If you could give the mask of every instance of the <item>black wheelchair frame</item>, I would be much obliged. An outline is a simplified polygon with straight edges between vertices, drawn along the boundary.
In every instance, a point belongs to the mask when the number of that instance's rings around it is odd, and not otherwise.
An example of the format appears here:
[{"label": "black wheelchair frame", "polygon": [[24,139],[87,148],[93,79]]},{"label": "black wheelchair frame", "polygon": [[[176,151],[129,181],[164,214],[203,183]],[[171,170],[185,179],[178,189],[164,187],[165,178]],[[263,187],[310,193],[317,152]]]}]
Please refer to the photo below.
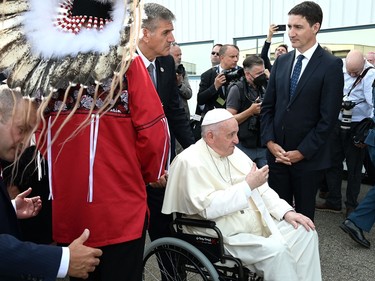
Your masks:
[{"label": "black wheelchair frame", "polygon": [[[232,281],[259,281],[264,280],[259,276],[242,265],[241,260],[225,253],[222,233],[214,221],[183,218],[179,213],[173,221],[171,227],[173,237],[168,237],[155,240],[146,246],[144,255],[143,266],[143,281],[160,280],[166,281],[179,280],[209,280]],[[212,229],[216,233],[217,237],[211,237],[203,235],[197,235],[182,233],[183,226],[189,226],[208,229]],[[226,262],[230,262],[233,266],[226,265]]]}]

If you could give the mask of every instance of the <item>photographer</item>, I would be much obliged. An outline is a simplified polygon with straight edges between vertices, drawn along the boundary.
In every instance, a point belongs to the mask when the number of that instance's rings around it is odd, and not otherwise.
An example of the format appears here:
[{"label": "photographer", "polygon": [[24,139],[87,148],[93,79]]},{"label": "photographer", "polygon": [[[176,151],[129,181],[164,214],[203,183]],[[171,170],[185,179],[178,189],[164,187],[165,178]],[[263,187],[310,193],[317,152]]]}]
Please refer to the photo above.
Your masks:
[{"label": "photographer", "polygon": [[267,84],[267,79],[265,73],[264,61],[258,55],[249,55],[243,62],[244,76],[238,81],[231,84],[228,88],[228,93],[226,109],[233,114],[239,125],[239,133],[238,131],[239,142],[238,147],[244,152],[256,163],[258,168],[262,167],[267,164],[266,155],[266,148],[261,146],[260,139],[260,118],[259,116],[261,105]]},{"label": "photographer", "polygon": [[[201,80],[199,86],[199,91],[197,97],[198,106],[204,106],[202,114],[202,119],[206,112],[214,108],[226,108],[227,87],[231,79],[238,79],[239,73],[236,73],[235,71],[239,69],[237,65],[238,60],[239,56],[239,49],[236,45],[226,44],[221,47],[219,52],[220,60],[220,64],[217,66],[211,68],[205,72],[201,76]],[[233,71],[235,75],[230,75]]]},{"label": "photographer", "polygon": [[188,76],[184,67],[181,63],[182,54],[181,49],[177,43],[173,42],[171,45],[170,52],[174,59],[176,68],[176,77],[177,85],[179,89],[179,92],[180,102],[186,113],[188,119],[190,120],[190,113],[188,104],[188,100],[192,97],[192,91],[188,78]]},{"label": "photographer", "polygon": [[[271,24],[269,28],[268,34],[264,44],[260,55],[263,60],[264,60],[265,68],[269,71],[271,71],[272,65],[268,56],[268,53],[271,45],[271,41],[274,33],[279,31],[280,26],[273,24]],[[288,53],[288,45],[286,44],[279,44],[275,50],[274,55],[274,59],[276,60],[280,55]],[[285,30],[286,29],[282,30],[285,31]]]},{"label": "photographer", "polygon": [[352,50],[347,55],[344,61],[343,71],[344,75],[344,86],[343,107],[336,126],[331,137],[332,167],[327,170],[326,175],[329,193],[325,203],[315,205],[317,210],[336,212],[341,212],[342,206],[342,199],[341,188],[343,168],[343,162],[345,159],[348,173],[346,196],[346,217],[355,209],[358,204],[357,200],[360,189],[362,177],[362,170],[363,162],[366,150],[364,144],[353,142],[354,127],[365,118],[373,116],[372,83],[375,77],[375,71],[365,59],[363,54],[357,50]]}]

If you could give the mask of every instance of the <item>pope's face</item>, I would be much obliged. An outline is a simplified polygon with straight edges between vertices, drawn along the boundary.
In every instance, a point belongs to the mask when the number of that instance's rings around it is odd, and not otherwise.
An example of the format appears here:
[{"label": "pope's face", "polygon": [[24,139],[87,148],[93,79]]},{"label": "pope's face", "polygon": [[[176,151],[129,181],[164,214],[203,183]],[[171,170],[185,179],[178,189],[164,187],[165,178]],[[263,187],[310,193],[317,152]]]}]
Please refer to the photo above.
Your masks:
[{"label": "pope's face", "polygon": [[17,154],[18,156],[25,147],[24,144],[29,138],[35,126],[36,122],[36,111],[34,107],[30,112],[30,105],[29,101],[21,100],[13,112],[13,116],[5,120],[0,115],[0,158],[9,162],[13,162]]},{"label": "pope's face", "polygon": [[237,134],[238,132],[238,123],[234,117],[225,121],[223,121],[221,125],[217,131],[213,134],[213,138],[212,149],[216,152],[222,157],[225,157],[233,154],[235,146],[239,142]]}]

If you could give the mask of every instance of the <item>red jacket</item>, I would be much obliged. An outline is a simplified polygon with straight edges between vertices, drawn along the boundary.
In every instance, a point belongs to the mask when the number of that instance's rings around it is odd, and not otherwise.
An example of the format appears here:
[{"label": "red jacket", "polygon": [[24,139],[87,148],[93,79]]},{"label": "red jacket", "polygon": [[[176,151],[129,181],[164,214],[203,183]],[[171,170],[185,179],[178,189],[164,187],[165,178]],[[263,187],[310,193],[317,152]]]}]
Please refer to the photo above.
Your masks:
[{"label": "red jacket", "polygon": [[[92,121],[76,134],[72,135],[77,127],[87,118],[88,111],[80,108],[63,128],[57,138],[52,144],[50,151],[50,165],[51,191],[53,198],[53,232],[54,240],[60,243],[69,243],[79,236],[86,227],[91,233],[86,245],[96,247],[125,242],[141,237],[147,210],[146,191],[145,184],[157,180],[163,173],[169,150],[169,137],[168,128],[161,103],[142,61],[140,57],[136,56],[126,74],[128,85],[128,90],[123,92],[121,99],[124,103],[122,111],[114,112],[108,112],[99,117],[94,114],[90,117]],[[71,111],[62,111],[57,120],[55,112],[50,113],[48,117],[52,126],[49,130],[52,141],[60,126]]]}]

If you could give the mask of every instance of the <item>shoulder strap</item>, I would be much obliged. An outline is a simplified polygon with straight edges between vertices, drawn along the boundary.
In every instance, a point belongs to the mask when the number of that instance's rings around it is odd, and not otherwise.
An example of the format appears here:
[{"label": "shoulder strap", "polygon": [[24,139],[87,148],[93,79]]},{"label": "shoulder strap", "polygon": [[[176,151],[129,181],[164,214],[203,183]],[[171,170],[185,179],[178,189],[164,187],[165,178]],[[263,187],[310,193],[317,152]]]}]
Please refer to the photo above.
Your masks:
[{"label": "shoulder strap", "polygon": [[239,85],[238,81],[234,82],[229,83],[228,87],[227,85],[227,89],[228,93],[229,91],[233,86],[237,86],[239,89],[240,92],[242,88],[241,85]]},{"label": "shoulder strap", "polygon": [[347,95],[348,97],[352,91],[361,81],[365,76],[370,69],[375,68],[371,66],[369,67],[367,67],[357,78],[354,82],[350,90]]}]

